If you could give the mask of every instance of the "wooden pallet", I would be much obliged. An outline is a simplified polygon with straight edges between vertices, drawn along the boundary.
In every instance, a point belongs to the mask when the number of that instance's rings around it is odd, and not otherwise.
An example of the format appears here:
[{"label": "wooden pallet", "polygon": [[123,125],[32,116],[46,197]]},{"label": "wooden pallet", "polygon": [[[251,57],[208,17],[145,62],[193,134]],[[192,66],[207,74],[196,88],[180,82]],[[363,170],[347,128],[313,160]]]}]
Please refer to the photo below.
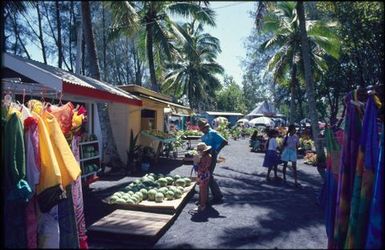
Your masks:
[{"label": "wooden pallet", "polygon": [[179,199],[169,200],[164,200],[160,203],[153,201],[144,200],[137,204],[111,204],[109,196],[102,201],[110,205],[114,208],[117,209],[132,210],[150,212],[157,213],[170,214],[174,214],[180,210],[183,206],[187,200],[193,193],[196,182],[192,182],[190,186],[185,187],[185,191]]},{"label": "wooden pallet", "polygon": [[145,241],[155,242],[168,228],[175,219],[175,215],[150,213],[139,211],[134,211],[118,209],[91,225],[88,229],[90,234],[100,241],[116,241],[141,239]]}]

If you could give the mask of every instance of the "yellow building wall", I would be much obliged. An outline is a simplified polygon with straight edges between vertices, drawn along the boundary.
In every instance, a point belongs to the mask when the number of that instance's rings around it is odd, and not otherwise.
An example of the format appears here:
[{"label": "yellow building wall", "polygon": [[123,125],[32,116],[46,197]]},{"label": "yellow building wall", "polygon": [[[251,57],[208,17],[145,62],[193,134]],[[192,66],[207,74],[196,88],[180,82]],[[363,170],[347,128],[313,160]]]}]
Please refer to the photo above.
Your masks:
[{"label": "yellow building wall", "polygon": [[[130,132],[132,128],[133,134],[135,136],[140,132],[142,128],[141,119],[141,109],[147,109],[156,111],[156,129],[163,131],[164,127],[164,109],[165,105],[156,103],[157,102],[143,100],[143,106],[137,106],[129,105],[121,103],[113,103],[109,104],[109,116],[111,124],[112,131],[119,155],[124,164],[128,163],[127,162],[127,151],[129,150],[130,136]],[[152,140],[146,136],[140,135],[138,141],[139,144],[145,146],[150,146],[156,151],[159,143]]]}]

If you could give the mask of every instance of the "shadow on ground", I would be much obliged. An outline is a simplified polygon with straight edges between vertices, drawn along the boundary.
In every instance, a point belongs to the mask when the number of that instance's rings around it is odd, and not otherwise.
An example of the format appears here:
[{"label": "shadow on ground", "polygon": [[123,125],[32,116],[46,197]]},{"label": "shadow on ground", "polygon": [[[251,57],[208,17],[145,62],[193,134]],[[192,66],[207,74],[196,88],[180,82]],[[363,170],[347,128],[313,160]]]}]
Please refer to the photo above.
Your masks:
[{"label": "shadow on ground", "polygon": [[219,174],[215,174],[219,186],[223,189],[226,198],[223,206],[236,209],[245,205],[268,211],[266,214],[262,214],[255,217],[255,225],[242,227],[231,227],[224,229],[220,238],[219,247],[243,248],[250,242],[258,242],[262,245],[266,243],[268,248],[268,244],[272,239],[287,236],[288,232],[311,227],[315,225],[323,224],[322,211],[316,204],[317,199],[315,188],[320,185],[320,177],[308,174],[300,170],[298,172],[298,177],[303,186],[299,188],[294,187],[290,169],[287,173],[287,177],[290,183],[285,183],[281,180],[267,182],[265,178],[267,170],[259,168],[260,172],[245,172],[228,166],[222,166],[223,171]]}]

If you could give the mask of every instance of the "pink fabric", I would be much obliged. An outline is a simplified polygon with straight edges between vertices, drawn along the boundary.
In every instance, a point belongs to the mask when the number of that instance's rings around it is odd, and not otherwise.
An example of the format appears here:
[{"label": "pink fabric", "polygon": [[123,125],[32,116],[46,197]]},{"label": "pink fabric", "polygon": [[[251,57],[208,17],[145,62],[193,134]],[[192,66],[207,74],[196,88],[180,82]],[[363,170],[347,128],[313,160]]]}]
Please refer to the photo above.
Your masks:
[{"label": "pink fabric", "polygon": [[70,102],[67,103],[59,107],[54,105],[51,105],[48,109],[49,112],[56,117],[56,118],[59,123],[64,135],[66,135],[70,132],[72,124],[72,120],[74,105]]},{"label": "pink fabric", "polygon": [[[81,176],[79,176],[77,180],[75,180],[72,186],[72,196],[74,207],[75,218],[77,226],[78,231],[79,245],[81,249],[88,249],[85,220],[84,215],[83,199],[82,190]],[[76,160],[80,163],[80,159],[79,146],[80,136],[74,136],[72,141],[71,148]]]},{"label": "pink fabric", "polygon": [[[38,132],[37,121],[33,117],[29,117],[24,120],[25,138],[26,160],[26,179],[35,194],[36,186],[39,182],[40,174],[40,157],[38,143]],[[29,201],[25,210],[26,220],[27,244],[27,249],[36,249],[38,246],[37,240],[38,236],[38,225],[37,212],[36,208],[37,204],[36,198],[34,195],[30,201]]]}]

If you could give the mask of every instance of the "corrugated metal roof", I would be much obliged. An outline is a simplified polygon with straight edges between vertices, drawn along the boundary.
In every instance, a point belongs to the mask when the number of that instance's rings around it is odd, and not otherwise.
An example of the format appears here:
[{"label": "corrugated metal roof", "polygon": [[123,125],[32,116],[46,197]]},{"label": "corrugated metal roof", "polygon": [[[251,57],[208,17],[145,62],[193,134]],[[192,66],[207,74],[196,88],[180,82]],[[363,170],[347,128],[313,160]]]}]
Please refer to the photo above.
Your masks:
[{"label": "corrugated metal roof", "polygon": [[207,114],[210,115],[226,116],[240,116],[244,115],[242,113],[232,112],[218,112],[210,111],[206,111]]},{"label": "corrugated metal roof", "polygon": [[[15,58],[29,65],[31,64],[45,71],[49,74],[51,74],[62,79],[62,81],[69,84],[76,85],[87,88],[100,90],[109,92],[111,94],[117,95],[123,97],[140,101],[140,98],[136,97],[136,96],[118,88],[100,80],[97,80],[90,77],[79,75],[75,73],[71,72],[52,66],[33,60],[31,60],[18,56],[7,53],[6,54]],[[17,68],[13,68],[12,70],[17,72]]]}]

